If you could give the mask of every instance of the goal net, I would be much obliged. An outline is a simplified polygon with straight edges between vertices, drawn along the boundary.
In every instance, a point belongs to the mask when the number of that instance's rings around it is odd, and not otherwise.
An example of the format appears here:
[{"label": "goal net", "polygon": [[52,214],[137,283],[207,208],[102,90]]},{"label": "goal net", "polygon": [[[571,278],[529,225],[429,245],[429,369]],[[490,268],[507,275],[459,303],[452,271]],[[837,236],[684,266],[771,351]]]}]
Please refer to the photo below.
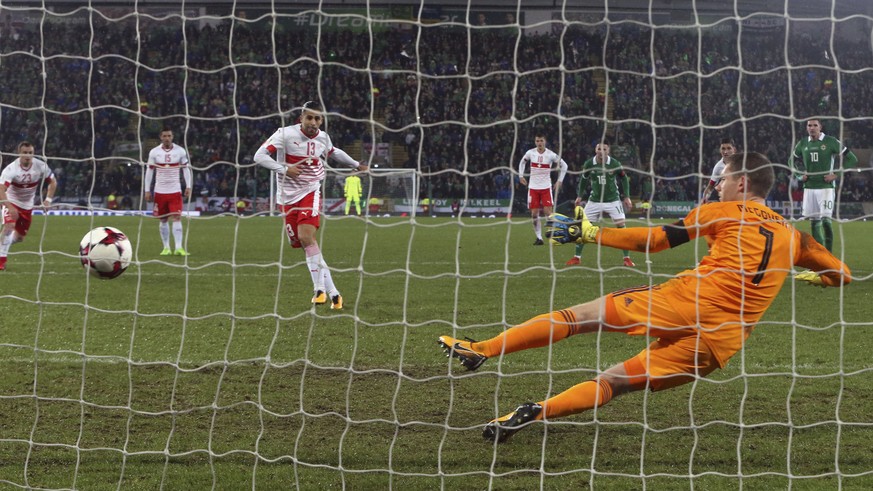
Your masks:
[{"label": "goal net", "polygon": [[[375,168],[365,174],[334,169],[328,171],[324,184],[324,212],[328,215],[354,214],[376,217],[405,216],[414,216],[422,211],[424,205],[430,208],[428,202],[421,203],[416,170],[411,169]],[[357,176],[360,181],[360,193],[357,200],[349,200],[349,194],[356,191],[346,191],[346,180],[351,176]]]},{"label": "goal net", "polygon": [[[37,207],[24,240],[11,245],[0,282],[0,486],[16,489],[574,489],[873,488],[871,326],[869,302],[871,187],[873,13],[868,1],[699,2],[360,2],[90,2],[0,2],[0,150],[7,169],[25,139],[53,169],[58,191],[48,211]],[[601,331],[490,359],[474,372],[443,355],[438,336],[486,340],[534,317],[628,288],[657,285],[700,263],[709,252],[701,240],[655,254],[630,251],[630,267],[619,250],[586,245],[576,266],[573,247],[534,247],[537,238],[519,163],[539,134],[570,167],[553,201],[557,212],[573,214],[583,164],[605,140],[630,180],[628,226],[666,226],[687,215],[701,200],[724,139],[769,157],[777,179],[766,203],[804,232],[814,230],[801,214],[803,190],[792,170],[794,146],[806,138],[809,119],[850,149],[859,162],[850,172],[836,161],[831,250],[854,271],[852,286],[819,290],[789,280],[739,352],[722,369],[670,390],[626,393],[599,408],[530,424],[503,444],[482,441],[486,424],[526,402],[544,401],[634,356],[655,339]],[[321,189],[325,199],[316,239],[344,303],[312,304],[312,277],[304,252],[288,245],[283,218],[270,212],[272,174],[252,161],[256,148],[278,128],[295,124],[294,110],[310,99],[321,102],[332,143],[373,168],[361,177],[362,218],[346,219],[343,186],[350,173],[331,167]],[[162,233],[175,234],[162,229],[143,193],[144,163],[166,127],[189,153],[194,177],[180,223],[187,255],[162,255]],[[101,225],[123,230],[135,248],[132,266],[116,280],[96,280],[83,270],[76,251],[84,233]],[[698,305],[700,317],[717,306]]]}]

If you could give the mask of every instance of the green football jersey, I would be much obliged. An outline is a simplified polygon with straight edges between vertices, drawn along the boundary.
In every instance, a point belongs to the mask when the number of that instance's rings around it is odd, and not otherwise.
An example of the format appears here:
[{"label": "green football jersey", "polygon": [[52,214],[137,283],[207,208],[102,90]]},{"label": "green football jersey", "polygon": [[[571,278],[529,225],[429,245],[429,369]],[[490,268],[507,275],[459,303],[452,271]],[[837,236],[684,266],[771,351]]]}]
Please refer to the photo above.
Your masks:
[{"label": "green football jersey", "polygon": [[[606,163],[602,164],[596,162],[596,158],[589,159],[583,165],[576,196],[583,197],[588,188],[589,182],[591,183],[591,191],[587,201],[606,203],[622,200],[621,195],[629,196],[629,177],[623,170],[621,162],[611,157],[607,157]],[[618,182],[620,178],[622,190],[620,194]]]},{"label": "green football jersey", "polygon": [[[794,159],[802,159],[803,169],[792,168],[795,176],[799,178],[806,174],[808,179],[804,182],[804,189],[823,189],[835,187],[837,181],[826,182],[824,178],[827,174],[833,173],[840,174],[840,154],[845,151],[844,162],[844,168],[852,167],[857,163],[857,159],[852,152],[842,145],[840,141],[833,137],[823,134],[820,139],[812,141],[807,137],[798,142],[794,150]],[[791,166],[794,167],[794,161]]]}]

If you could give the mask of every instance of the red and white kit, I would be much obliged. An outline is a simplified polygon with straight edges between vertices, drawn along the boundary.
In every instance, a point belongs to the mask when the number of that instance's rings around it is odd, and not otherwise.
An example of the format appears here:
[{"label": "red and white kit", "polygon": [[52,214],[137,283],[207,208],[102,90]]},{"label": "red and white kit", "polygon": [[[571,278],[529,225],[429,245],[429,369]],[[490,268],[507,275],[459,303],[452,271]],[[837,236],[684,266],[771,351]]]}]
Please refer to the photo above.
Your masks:
[{"label": "red and white kit", "polygon": [[149,154],[144,184],[145,193],[151,192],[153,175],[155,176],[154,195],[154,215],[161,217],[182,212],[182,189],[179,175],[182,171],[187,188],[192,187],[192,175],[187,151],[182,147],[174,144],[171,148],[167,149],[160,145],[152,149]]},{"label": "red and white kit", "polygon": [[[282,205],[289,205],[299,201],[309,194],[320,190],[320,184],[325,175],[324,162],[327,158],[331,157],[350,167],[357,167],[358,163],[341,150],[334,147],[328,133],[319,130],[317,134],[311,138],[303,134],[300,124],[280,128],[262,144],[255,155],[255,162],[276,172],[277,192],[276,203]],[[297,178],[290,178],[285,175],[286,164],[297,164],[302,172]],[[317,207],[312,213],[318,214]],[[271,155],[276,155],[275,161]]]},{"label": "red and white kit", "polygon": [[566,174],[568,166],[556,153],[548,149],[541,153],[535,147],[526,152],[519,164],[519,175],[523,177],[527,163],[531,168],[528,183],[528,207],[533,209],[553,206],[551,174],[552,166],[557,165],[560,171],[558,182],[562,182]]},{"label": "red and white kit", "polygon": [[20,210],[32,210],[37,190],[42,182],[50,183],[55,177],[46,162],[33,157],[31,166],[27,169],[22,169],[19,158],[15,160],[0,173],[0,182],[6,187],[8,200]]},{"label": "red and white kit", "polygon": [[[15,223],[15,229],[20,237],[24,237],[29,229],[32,220],[31,216],[35,198],[42,182],[51,183],[54,179],[53,173],[46,162],[33,157],[30,167],[24,170],[21,166],[20,159],[16,159],[0,173],[0,181],[6,188],[6,192],[9,203],[3,204],[2,209],[2,223]],[[7,209],[9,205],[15,206],[19,212],[17,222],[13,221]]]}]

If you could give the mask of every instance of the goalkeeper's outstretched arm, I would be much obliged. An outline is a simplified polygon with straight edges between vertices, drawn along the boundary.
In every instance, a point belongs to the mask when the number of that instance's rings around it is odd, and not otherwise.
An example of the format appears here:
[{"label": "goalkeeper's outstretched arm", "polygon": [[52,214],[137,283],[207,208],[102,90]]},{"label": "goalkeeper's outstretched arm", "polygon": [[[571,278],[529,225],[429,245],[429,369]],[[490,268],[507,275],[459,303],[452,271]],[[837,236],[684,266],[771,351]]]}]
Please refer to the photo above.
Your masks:
[{"label": "goalkeeper's outstretched arm", "polygon": [[798,231],[799,244],[794,260],[795,267],[810,269],[794,276],[797,280],[804,281],[816,286],[842,287],[852,282],[851,272],[848,266],[830,253],[825,247],[820,244],[808,233]]},{"label": "goalkeeper's outstretched arm", "polygon": [[560,214],[552,214],[547,225],[547,236],[553,244],[558,245],[568,243],[597,243],[601,245],[624,250],[633,250],[639,252],[659,252],[688,241],[681,239],[689,234],[677,230],[686,231],[682,220],[671,225],[650,227],[616,228],[601,228],[592,224],[583,213],[580,221]]}]

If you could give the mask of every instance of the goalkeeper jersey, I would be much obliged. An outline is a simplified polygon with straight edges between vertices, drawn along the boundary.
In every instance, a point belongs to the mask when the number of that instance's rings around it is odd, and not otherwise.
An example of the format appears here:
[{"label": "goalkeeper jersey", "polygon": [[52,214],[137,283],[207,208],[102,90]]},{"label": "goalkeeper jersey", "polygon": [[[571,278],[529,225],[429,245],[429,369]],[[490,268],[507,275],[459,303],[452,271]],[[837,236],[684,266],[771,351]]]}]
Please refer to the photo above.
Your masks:
[{"label": "goalkeeper jersey", "polygon": [[762,203],[732,201],[704,204],[694,209],[680,221],[660,227],[602,228],[598,236],[600,243],[611,247],[656,252],[705,236],[713,239],[709,255],[705,256],[696,267],[679,273],[675,278],[652,288],[670,299],[671,309],[680,314],[688,326],[698,326],[701,336],[710,348],[721,366],[738,350],[780,291],[787,275],[795,268],[822,271],[822,278],[826,285],[834,286],[843,280],[842,271],[848,279],[850,269],[807,234],[798,231],[780,215]]}]

